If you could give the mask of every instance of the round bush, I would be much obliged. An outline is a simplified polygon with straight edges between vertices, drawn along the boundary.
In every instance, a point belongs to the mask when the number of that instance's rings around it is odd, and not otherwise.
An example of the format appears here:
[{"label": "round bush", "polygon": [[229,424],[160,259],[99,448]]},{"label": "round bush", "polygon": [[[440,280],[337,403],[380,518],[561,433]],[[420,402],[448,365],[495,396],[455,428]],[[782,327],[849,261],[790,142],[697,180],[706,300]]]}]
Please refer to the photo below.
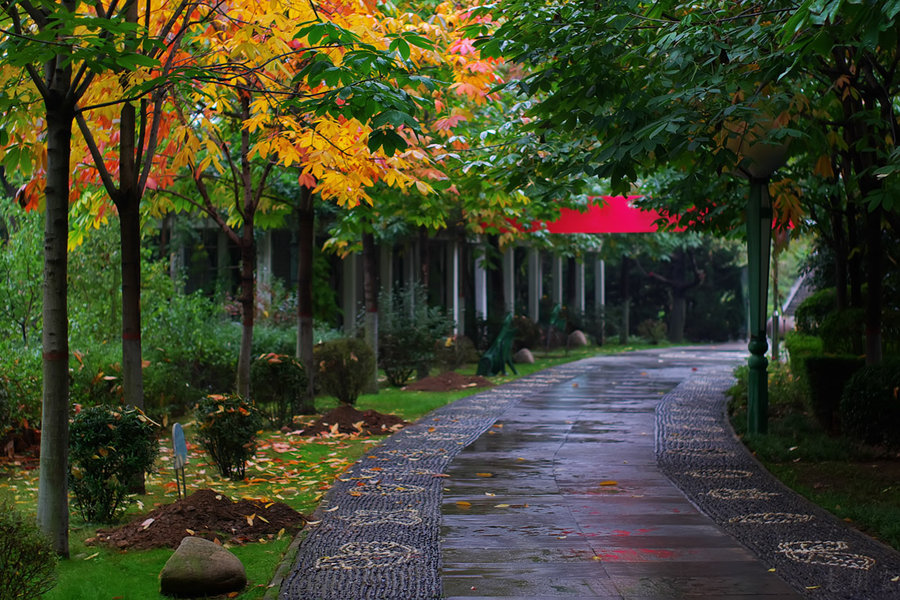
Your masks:
[{"label": "round bush", "polygon": [[864,367],[855,373],[849,380],[844,388],[840,404],[840,413],[843,432],[847,435],[865,443],[878,445],[883,444],[893,447],[900,447],[900,361],[891,361],[880,365]]},{"label": "round bush", "polygon": [[114,522],[129,502],[128,494],[130,483],[151,469],[159,450],[155,425],[141,411],[131,408],[115,410],[100,406],[84,409],[75,415],[70,426],[69,439],[69,486],[74,496],[74,503],[86,522]]},{"label": "round bush", "polygon": [[250,402],[235,394],[217,395],[206,396],[198,402],[195,412],[198,442],[214,462],[222,476],[231,479],[243,479],[245,475],[246,461],[254,455],[256,450],[256,435],[263,425],[264,420],[258,409]]},{"label": "round bush", "polygon": [[55,584],[55,572],[57,557],[50,544],[31,519],[27,519],[10,506],[5,504],[0,504],[0,571],[3,575],[0,579],[0,600],[31,600],[50,590]]},{"label": "round bush", "polygon": [[860,354],[864,353],[865,327],[865,310],[860,308],[850,308],[833,312],[824,317],[819,328],[819,334],[822,339],[824,353],[845,354]]},{"label": "round bush", "polygon": [[280,427],[290,424],[294,415],[314,413],[312,400],[307,393],[308,378],[302,364],[290,355],[270,353],[257,357],[251,365],[251,387],[255,405],[261,409],[273,427]]},{"label": "round bush", "polygon": [[819,329],[827,315],[836,309],[836,292],[835,288],[825,288],[812,294],[803,301],[797,308],[795,312],[795,317],[796,329],[801,333],[809,335],[819,335]]},{"label": "round bush", "polygon": [[314,349],[314,361],[318,368],[316,379],[325,393],[335,397],[343,404],[352,405],[371,382],[375,366],[374,352],[364,340],[357,338],[345,338],[319,344]]},{"label": "round bush", "polygon": [[470,338],[460,335],[441,338],[435,345],[435,353],[438,365],[444,371],[450,371],[455,370],[466,364],[478,363],[479,355],[474,344]]}]

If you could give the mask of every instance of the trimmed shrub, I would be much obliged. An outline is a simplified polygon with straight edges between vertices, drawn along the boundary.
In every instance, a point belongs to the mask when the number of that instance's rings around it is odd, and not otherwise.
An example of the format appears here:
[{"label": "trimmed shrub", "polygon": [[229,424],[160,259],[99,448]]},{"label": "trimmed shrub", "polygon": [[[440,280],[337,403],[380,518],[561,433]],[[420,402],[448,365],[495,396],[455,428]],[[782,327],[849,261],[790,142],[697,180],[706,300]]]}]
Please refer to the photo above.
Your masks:
[{"label": "trimmed shrub", "polygon": [[457,369],[465,364],[478,363],[479,355],[472,340],[465,336],[448,336],[437,341],[435,345],[435,355],[439,368],[443,371],[452,371]]},{"label": "trimmed shrub", "polygon": [[314,361],[317,366],[316,382],[321,388],[323,392],[336,398],[343,404],[352,405],[366,388],[371,380],[375,365],[374,351],[361,338],[345,338],[320,344],[314,347]]},{"label": "trimmed shrub", "polygon": [[666,323],[660,320],[652,319],[646,319],[639,324],[637,328],[637,334],[651,344],[658,344],[665,339],[667,331],[667,327]]},{"label": "trimmed shrub", "polygon": [[255,405],[262,411],[272,426],[278,428],[291,424],[294,416],[300,414],[309,414],[314,412],[313,402],[307,393],[308,378],[302,364],[293,357],[284,354],[268,353],[258,357],[251,363],[251,388]]},{"label": "trimmed shrub", "polygon": [[[512,323],[515,330],[515,336],[512,350],[515,352],[522,348],[535,349],[541,346],[542,334],[541,329],[539,325],[526,316],[522,315],[515,315]],[[492,338],[491,343],[494,343]]]},{"label": "trimmed shrub", "polygon": [[384,371],[391,386],[399,387],[403,385],[417,372],[427,374],[435,359],[435,348],[438,341],[443,339],[451,332],[453,323],[446,315],[442,309],[427,306],[427,294],[422,284],[415,284],[409,287],[401,288],[390,294],[381,294],[379,302],[382,311],[379,326],[379,365]]},{"label": "trimmed shrub", "polygon": [[900,361],[890,361],[880,365],[864,367],[856,372],[846,383],[840,403],[840,413],[843,432],[854,439],[870,444],[883,444],[893,447],[900,447]]},{"label": "trimmed shrub", "polygon": [[806,374],[805,369],[805,361],[807,357],[823,354],[823,343],[821,338],[805,334],[795,331],[788,331],[785,336],[784,343],[789,355],[789,363],[791,371],[798,377],[804,378]]},{"label": "trimmed shrub", "polygon": [[40,531],[32,519],[28,519],[5,503],[0,503],[0,573],[0,600],[33,600],[53,588],[56,582],[55,572],[57,561],[57,557],[49,542]]},{"label": "trimmed shrub", "polygon": [[838,433],[840,429],[840,414],[841,394],[846,383],[854,373],[864,366],[864,359],[850,356],[808,356],[805,361],[807,379],[809,386],[809,395],[812,411],[821,425],[830,433]]},{"label": "trimmed shrub", "polygon": [[252,403],[235,394],[222,395],[214,394],[201,399],[195,410],[198,442],[209,455],[223,477],[235,480],[243,479],[246,471],[246,461],[254,455],[256,450],[256,437],[264,422],[262,415]]},{"label": "trimmed shrub", "polygon": [[819,326],[819,334],[823,342],[823,349],[825,353],[858,355],[864,353],[865,311],[861,308],[849,308],[826,315]]},{"label": "trimmed shrub", "polygon": [[812,294],[801,303],[797,308],[795,312],[795,322],[797,331],[804,334],[811,335],[819,335],[819,328],[828,314],[836,310],[836,291],[833,287],[820,290]]},{"label": "trimmed shrub", "polygon": [[114,522],[129,502],[128,493],[130,482],[151,469],[159,450],[155,426],[141,411],[131,408],[115,410],[99,406],[84,409],[75,415],[70,426],[69,439],[69,487],[73,493],[75,504],[85,522]]}]

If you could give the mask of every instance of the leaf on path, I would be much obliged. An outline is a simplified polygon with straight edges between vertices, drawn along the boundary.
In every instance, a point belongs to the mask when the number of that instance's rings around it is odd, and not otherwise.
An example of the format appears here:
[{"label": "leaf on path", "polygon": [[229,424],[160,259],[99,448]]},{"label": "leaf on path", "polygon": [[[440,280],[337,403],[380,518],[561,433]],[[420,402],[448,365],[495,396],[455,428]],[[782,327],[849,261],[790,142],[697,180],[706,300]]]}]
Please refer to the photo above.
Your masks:
[{"label": "leaf on path", "polygon": [[618,482],[614,480],[606,480],[599,483],[600,486],[614,486],[618,485]]},{"label": "leaf on path", "polygon": [[479,477],[489,478],[495,476],[491,473],[483,472],[480,472],[475,474]]},{"label": "leaf on path", "polygon": [[456,501],[456,505],[461,508],[466,509],[471,507],[472,505],[470,502],[461,500],[460,501]]}]

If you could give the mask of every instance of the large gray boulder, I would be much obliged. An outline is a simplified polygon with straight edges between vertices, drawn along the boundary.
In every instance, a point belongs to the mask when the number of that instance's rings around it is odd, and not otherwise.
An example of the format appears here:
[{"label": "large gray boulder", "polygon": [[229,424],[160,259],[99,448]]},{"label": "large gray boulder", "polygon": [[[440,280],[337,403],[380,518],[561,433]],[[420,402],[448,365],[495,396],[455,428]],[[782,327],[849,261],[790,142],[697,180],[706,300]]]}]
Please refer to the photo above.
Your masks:
[{"label": "large gray boulder", "polygon": [[588,341],[585,335],[582,331],[578,330],[574,330],[569,334],[568,339],[568,347],[582,347],[588,345]]},{"label": "large gray boulder", "polygon": [[513,362],[521,364],[534,364],[535,359],[531,351],[527,348],[523,348],[517,351],[513,357]]},{"label": "large gray boulder", "polygon": [[166,563],[160,574],[160,592],[165,595],[180,597],[198,597],[213,596],[242,590],[247,582],[244,566],[236,556],[218,544],[199,537],[188,536],[183,539],[174,553]]}]

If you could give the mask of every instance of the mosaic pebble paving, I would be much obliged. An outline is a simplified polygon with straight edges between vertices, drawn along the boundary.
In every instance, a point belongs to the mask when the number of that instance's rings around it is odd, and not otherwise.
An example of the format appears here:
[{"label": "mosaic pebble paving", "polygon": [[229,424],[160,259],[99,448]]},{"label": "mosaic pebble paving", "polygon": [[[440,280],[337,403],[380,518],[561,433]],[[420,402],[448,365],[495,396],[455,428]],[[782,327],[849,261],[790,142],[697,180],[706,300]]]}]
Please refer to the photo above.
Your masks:
[{"label": "mosaic pebble paving", "polygon": [[686,380],[663,398],[657,410],[657,458],[660,469],[705,513],[730,534],[750,549],[805,597],[832,600],[883,600],[900,598],[900,553],[848,527],[843,522],[789,490],[762,468],[734,435],[727,420],[725,391],[733,382],[729,370]]}]

